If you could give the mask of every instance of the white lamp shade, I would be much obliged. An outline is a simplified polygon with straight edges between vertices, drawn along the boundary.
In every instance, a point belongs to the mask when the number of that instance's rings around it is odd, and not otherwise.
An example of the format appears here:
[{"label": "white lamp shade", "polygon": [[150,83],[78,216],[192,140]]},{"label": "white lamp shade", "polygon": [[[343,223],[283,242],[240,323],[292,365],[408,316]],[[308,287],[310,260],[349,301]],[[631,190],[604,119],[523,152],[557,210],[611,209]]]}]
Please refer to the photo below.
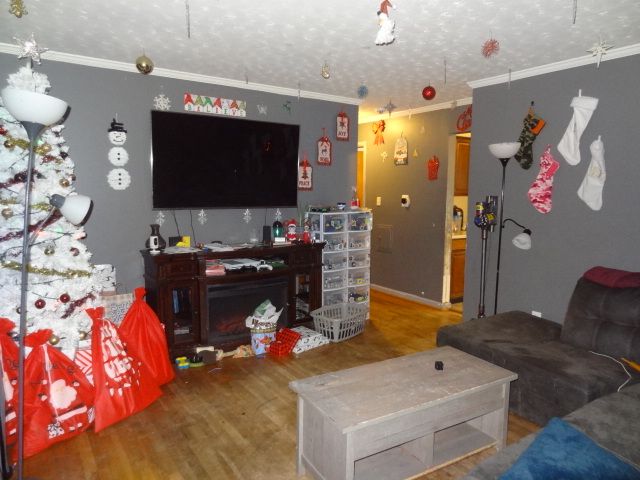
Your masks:
[{"label": "white lamp shade", "polygon": [[14,118],[21,122],[31,122],[46,126],[51,125],[59,121],[63,116],[67,109],[67,102],[48,95],[20,89],[13,87],[7,87],[2,90],[2,99],[5,107]]},{"label": "white lamp shade", "polygon": [[526,233],[527,232],[523,232],[513,237],[512,243],[518,248],[523,250],[527,250],[531,249],[532,243],[530,234]]},{"label": "white lamp shade", "polygon": [[520,142],[508,142],[504,143],[497,143],[488,145],[490,151],[492,155],[499,159],[511,158],[513,156],[517,153],[521,145]]},{"label": "white lamp shade", "polygon": [[51,205],[57,207],[62,215],[70,222],[77,225],[81,223],[86,218],[91,206],[91,199],[83,194],[71,195],[66,198],[60,195],[54,194],[50,200]]}]

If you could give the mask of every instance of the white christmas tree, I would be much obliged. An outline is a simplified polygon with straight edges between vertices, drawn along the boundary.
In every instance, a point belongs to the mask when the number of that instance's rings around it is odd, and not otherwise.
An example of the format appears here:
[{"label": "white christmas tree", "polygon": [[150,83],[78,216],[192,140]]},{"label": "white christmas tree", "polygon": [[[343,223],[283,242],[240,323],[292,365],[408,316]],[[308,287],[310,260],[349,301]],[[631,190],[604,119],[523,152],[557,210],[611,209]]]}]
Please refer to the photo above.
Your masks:
[{"label": "white christmas tree", "polygon": [[[91,254],[82,241],[86,235],[83,227],[74,226],[57,212],[47,220],[51,207],[48,200],[54,193],[66,197],[74,192],[74,164],[68,154],[68,148],[62,135],[64,125],[56,125],[46,130],[40,137],[37,143],[33,174],[30,208],[30,234],[35,236],[32,241],[28,269],[27,332],[43,329],[54,330],[50,341],[72,358],[80,341],[88,337],[91,321],[83,310],[92,305],[103,287],[100,278],[101,273],[90,263]],[[0,102],[0,317],[6,317],[18,325],[21,289],[22,237],[24,227],[26,176],[29,147],[28,137],[21,124],[11,116]],[[8,86],[46,94],[51,87],[46,75],[33,71],[28,65],[8,77]]]}]

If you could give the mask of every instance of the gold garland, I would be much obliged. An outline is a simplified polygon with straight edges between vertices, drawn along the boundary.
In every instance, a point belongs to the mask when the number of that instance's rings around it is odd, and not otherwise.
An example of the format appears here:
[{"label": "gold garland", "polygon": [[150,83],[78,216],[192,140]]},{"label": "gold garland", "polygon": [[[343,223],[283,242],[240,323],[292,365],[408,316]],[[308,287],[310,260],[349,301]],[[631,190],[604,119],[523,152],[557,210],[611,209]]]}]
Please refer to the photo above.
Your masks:
[{"label": "gold garland", "polygon": [[[33,273],[43,275],[53,276],[53,275],[62,277],[70,279],[70,278],[85,277],[90,277],[92,273],[87,271],[74,269],[63,272],[54,269],[44,268],[37,268],[30,265],[27,267],[28,273]],[[22,266],[19,262],[2,262],[3,267],[18,271],[21,270]]]},{"label": "gold garland", "polygon": [[[29,142],[28,140],[16,138],[7,133],[5,136],[6,138],[4,145],[7,149],[12,150],[16,145],[24,150],[29,150]],[[52,146],[46,143],[35,147],[34,151],[39,155],[45,155],[52,151]]]}]

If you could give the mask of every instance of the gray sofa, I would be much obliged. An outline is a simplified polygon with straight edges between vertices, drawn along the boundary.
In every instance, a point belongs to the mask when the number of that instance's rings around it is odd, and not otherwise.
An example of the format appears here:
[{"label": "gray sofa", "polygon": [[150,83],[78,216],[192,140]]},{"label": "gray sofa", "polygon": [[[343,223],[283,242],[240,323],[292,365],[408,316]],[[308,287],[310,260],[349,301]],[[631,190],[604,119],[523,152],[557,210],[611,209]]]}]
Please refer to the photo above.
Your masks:
[{"label": "gray sofa", "polygon": [[[513,311],[440,328],[437,334],[437,345],[449,345],[479,357],[517,373],[519,378],[510,385],[510,409],[515,413],[541,425],[545,424],[553,417],[562,417],[596,399],[615,391],[628,377],[621,365],[612,359],[592,352],[618,358],[623,357],[640,363],[640,274],[596,266],[577,281],[563,325],[518,311]],[[628,367],[633,377],[629,384],[637,383],[640,376]]]},{"label": "gray sofa", "polygon": [[[640,468],[640,383],[623,388],[620,392],[607,395],[593,401],[564,417],[565,421],[586,435],[597,444],[628,463]],[[498,478],[507,471],[520,456],[531,444],[539,433],[534,433],[509,446],[480,464],[467,475],[463,480],[493,480]],[[640,478],[640,469],[637,477]]]}]

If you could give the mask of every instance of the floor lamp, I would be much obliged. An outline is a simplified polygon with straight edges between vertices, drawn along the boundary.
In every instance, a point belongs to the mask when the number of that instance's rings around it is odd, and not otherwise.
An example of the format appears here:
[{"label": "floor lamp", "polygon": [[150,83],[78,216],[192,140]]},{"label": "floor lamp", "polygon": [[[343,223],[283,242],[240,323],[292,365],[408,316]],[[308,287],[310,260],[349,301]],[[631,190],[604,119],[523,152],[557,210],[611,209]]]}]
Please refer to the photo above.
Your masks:
[{"label": "floor lamp", "polygon": [[[26,131],[29,139],[29,152],[26,175],[24,209],[21,276],[20,316],[19,322],[18,401],[17,427],[18,445],[18,480],[23,479],[24,436],[24,365],[27,312],[28,268],[31,239],[29,234],[31,189],[32,172],[34,167],[36,142],[45,129],[49,126],[58,122],[63,116],[67,109],[67,103],[62,100],[43,94],[11,87],[3,89],[1,95],[5,107],[12,116],[22,124]],[[59,195],[53,195],[50,200],[53,207],[50,216],[56,208],[72,223],[80,223],[89,211],[91,202],[89,198],[82,195],[75,195],[65,198]]]},{"label": "floor lamp", "polygon": [[503,223],[504,205],[504,195],[506,171],[506,167],[511,157],[517,153],[521,145],[520,142],[509,142],[505,143],[489,144],[489,149],[492,155],[500,160],[502,167],[502,177],[500,203],[499,225],[500,225],[498,241],[497,267],[496,274],[494,310],[494,316],[497,312],[498,293],[500,266]]}]

